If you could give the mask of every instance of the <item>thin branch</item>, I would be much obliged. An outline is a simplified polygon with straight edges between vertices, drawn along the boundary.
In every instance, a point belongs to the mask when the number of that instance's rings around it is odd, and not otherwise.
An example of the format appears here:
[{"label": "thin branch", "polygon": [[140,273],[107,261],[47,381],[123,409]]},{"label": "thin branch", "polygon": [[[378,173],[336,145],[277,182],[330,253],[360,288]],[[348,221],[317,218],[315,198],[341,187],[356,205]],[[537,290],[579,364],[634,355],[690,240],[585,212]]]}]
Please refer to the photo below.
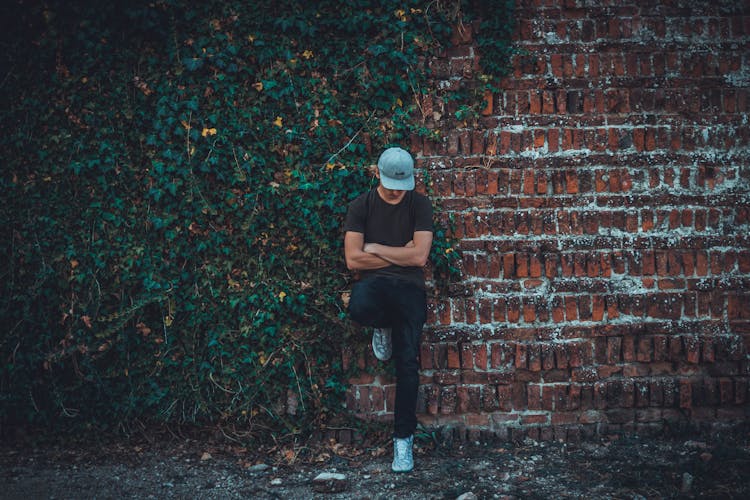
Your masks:
[{"label": "thin branch", "polygon": [[364,129],[370,121],[374,115],[373,112],[368,118],[366,122],[352,137],[348,142],[328,159],[326,163],[329,163],[348,147]]}]

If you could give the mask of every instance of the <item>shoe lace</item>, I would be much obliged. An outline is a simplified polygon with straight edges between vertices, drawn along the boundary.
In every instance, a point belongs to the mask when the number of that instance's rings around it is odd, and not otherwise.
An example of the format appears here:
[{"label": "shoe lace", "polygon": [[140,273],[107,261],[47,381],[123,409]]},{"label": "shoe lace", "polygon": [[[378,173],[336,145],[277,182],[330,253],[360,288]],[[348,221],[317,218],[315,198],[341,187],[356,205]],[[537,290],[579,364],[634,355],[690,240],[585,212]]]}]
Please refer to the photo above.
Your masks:
[{"label": "shoe lace", "polygon": [[412,452],[410,440],[406,439],[396,439],[396,451],[399,459],[406,460],[410,457]]}]

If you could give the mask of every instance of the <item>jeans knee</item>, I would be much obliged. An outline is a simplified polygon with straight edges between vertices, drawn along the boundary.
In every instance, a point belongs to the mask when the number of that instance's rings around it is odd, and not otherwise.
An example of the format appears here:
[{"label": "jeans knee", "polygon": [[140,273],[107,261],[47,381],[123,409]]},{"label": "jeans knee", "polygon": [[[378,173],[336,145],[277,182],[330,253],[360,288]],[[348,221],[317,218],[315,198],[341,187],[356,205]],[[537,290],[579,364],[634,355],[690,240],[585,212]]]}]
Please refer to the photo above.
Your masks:
[{"label": "jeans knee", "polygon": [[358,323],[365,325],[369,323],[375,311],[373,306],[364,301],[356,301],[352,300],[348,307],[348,311],[351,318]]}]

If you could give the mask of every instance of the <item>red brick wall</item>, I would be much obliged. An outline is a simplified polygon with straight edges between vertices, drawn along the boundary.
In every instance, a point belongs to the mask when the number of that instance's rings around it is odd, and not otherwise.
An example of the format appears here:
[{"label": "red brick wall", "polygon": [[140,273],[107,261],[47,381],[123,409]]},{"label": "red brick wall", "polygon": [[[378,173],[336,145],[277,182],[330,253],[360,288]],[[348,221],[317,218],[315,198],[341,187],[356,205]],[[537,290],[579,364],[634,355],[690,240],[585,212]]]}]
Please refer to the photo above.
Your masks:
[{"label": "red brick wall", "polygon": [[[750,2],[570,0],[519,1],[515,41],[522,54],[514,58],[513,71],[478,120],[457,124],[437,93],[423,102],[428,126],[442,129],[442,141],[412,140],[411,149],[432,177],[435,203],[454,216],[463,257],[462,279],[448,295],[432,300],[421,352],[420,420],[425,424],[468,429],[470,436],[492,433],[503,438],[528,435],[540,439],[568,439],[613,432],[661,433],[666,427],[703,428],[747,422],[750,415],[750,226],[748,101],[750,86]],[[357,413],[389,419],[393,408],[394,382],[389,376],[364,376],[355,380],[346,405]],[[440,88],[475,78],[478,67],[469,30],[434,66]],[[359,364],[376,364],[371,355]]]}]

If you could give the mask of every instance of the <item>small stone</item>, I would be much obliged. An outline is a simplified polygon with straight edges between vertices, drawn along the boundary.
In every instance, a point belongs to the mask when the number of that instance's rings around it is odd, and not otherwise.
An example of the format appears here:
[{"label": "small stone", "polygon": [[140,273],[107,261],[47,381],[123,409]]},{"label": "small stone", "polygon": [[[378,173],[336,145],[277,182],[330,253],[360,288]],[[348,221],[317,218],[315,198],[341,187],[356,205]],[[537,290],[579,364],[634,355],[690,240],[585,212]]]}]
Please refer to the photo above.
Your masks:
[{"label": "small stone", "polygon": [[203,461],[209,460],[213,457],[212,456],[210,453],[206,452],[204,452],[201,457],[200,460]]},{"label": "small stone", "polygon": [[313,480],[313,490],[320,493],[336,493],[345,491],[348,488],[349,484],[344,474],[336,473],[319,473]]},{"label": "small stone", "polygon": [[457,500],[477,500],[478,497],[472,492],[467,492],[460,495],[455,499]]},{"label": "small stone", "polygon": [[282,484],[282,479],[280,478],[275,478],[271,480],[270,484],[274,486],[278,486]]},{"label": "small stone", "polygon": [[682,478],[681,493],[688,493],[692,487],[693,477],[690,473],[684,472]]},{"label": "small stone", "polygon": [[704,442],[689,440],[684,443],[685,447],[692,449],[707,449],[708,445]]},{"label": "small stone", "polygon": [[263,472],[270,468],[270,466],[264,463],[259,463],[261,464],[256,464],[252,466],[248,467],[248,471],[254,473]]}]

